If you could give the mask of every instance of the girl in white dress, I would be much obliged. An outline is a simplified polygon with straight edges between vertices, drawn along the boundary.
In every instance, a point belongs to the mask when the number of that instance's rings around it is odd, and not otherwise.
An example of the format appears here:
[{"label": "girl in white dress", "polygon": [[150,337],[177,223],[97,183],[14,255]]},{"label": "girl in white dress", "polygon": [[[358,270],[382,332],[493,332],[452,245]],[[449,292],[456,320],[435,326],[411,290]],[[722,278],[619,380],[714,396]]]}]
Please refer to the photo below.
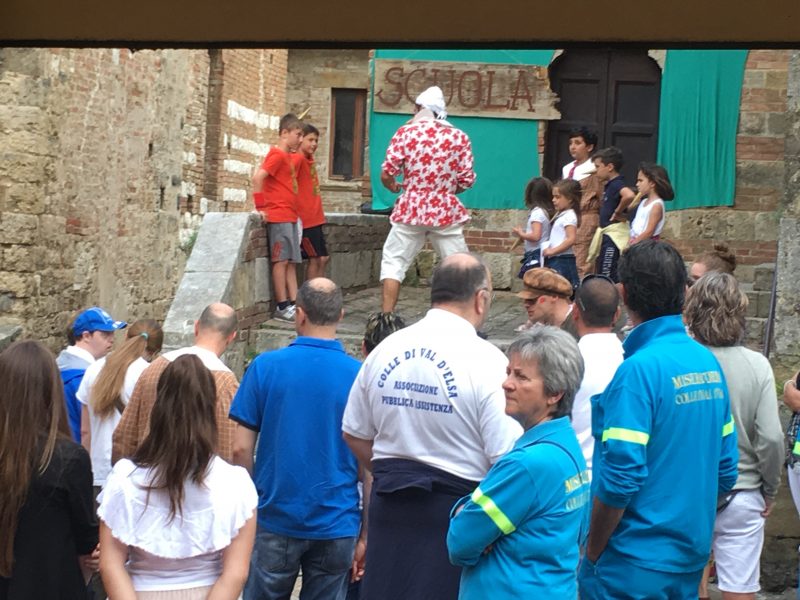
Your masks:
[{"label": "girl in white dress", "polygon": [[674,192],[666,170],[661,166],[648,163],[640,163],[637,178],[637,189],[643,199],[639,205],[630,228],[631,237],[629,245],[648,239],[659,239],[665,223],[665,215],[664,202],[674,199]]},{"label": "girl in white dress", "polygon": [[130,460],[123,459],[116,463],[100,496],[100,571],[110,600],[236,600],[240,595],[248,574],[256,527],[257,492],[245,468],[230,465],[215,454],[217,427],[215,415],[216,391],[213,377],[197,356],[184,354],[165,369],[158,382],[157,399],[151,413],[150,432]]}]

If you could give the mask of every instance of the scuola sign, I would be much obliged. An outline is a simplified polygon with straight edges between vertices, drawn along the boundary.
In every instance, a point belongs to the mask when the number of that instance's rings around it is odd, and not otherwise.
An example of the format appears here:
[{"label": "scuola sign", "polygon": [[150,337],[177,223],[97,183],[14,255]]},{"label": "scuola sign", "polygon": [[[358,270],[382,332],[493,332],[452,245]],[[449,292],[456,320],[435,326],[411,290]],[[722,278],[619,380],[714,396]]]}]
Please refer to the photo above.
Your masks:
[{"label": "scuola sign", "polygon": [[375,65],[373,111],[380,112],[410,114],[414,112],[414,101],[418,94],[434,84],[442,88],[449,115],[515,119],[551,120],[560,118],[560,113],[555,107],[558,97],[550,90],[546,67],[515,64],[459,63],[432,61],[402,61],[377,59]]}]

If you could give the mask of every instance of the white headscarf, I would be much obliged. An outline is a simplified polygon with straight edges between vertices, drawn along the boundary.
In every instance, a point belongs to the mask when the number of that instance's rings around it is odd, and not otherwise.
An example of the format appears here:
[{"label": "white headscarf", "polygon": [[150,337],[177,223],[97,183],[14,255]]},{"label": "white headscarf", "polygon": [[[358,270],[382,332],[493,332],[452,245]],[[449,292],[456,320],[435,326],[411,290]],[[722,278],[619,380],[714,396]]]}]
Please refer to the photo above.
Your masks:
[{"label": "white headscarf", "polygon": [[445,102],[442,90],[437,86],[431,86],[416,97],[415,103],[418,105],[430,110],[435,114],[437,119],[444,120],[447,118],[447,114]]}]

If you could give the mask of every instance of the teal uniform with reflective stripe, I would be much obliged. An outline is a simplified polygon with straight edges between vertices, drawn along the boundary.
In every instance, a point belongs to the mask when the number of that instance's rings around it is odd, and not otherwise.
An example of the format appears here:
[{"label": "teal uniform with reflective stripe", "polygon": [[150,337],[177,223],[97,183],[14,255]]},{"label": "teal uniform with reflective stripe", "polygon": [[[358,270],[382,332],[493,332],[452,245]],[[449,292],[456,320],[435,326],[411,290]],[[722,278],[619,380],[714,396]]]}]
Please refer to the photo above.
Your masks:
[{"label": "teal uniform with reflective stripe", "polygon": [[[459,598],[463,600],[497,600],[525,598],[575,598],[577,594],[575,575],[579,558],[579,544],[583,544],[588,525],[590,489],[589,478],[579,444],[566,416],[536,426],[524,433],[513,449],[495,464],[473,494],[460,500],[452,510],[447,542],[451,563],[463,567]],[[483,554],[490,544],[492,550]]]},{"label": "teal uniform with reflective stripe", "polygon": [[680,315],[652,319],[635,327],[624,343],[625,359],[604,393],[592,398],[592,425],[595,442],[592,494],[608,506],[625,509],[622,519],[608,542],[615,555],[643,567],[674,573],[686,573],[702,569],[709,555],[718,494],[732,488],[737,478],[738,448],[724,374],[712,352],[687,336]]}]

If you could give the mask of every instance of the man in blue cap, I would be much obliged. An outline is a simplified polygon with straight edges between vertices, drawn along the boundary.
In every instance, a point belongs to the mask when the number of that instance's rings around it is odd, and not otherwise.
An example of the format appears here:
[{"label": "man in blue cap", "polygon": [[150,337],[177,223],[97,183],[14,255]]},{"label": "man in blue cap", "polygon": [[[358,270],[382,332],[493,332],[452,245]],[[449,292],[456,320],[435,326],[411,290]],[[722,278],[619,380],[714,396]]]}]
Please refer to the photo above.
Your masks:
[{"label": "man in blue cap", "polygon": [[76,397],[77,390],[89,365],[109,353],[114,343],[114,332],[127,326],[127,322],[114,320],[105,310],[97,306],[86,309],[78,314],[67,333],[69,344],[58,356],[57,361],[64,387],[69,424],[74,440],[80,443],[81,406]]}]

